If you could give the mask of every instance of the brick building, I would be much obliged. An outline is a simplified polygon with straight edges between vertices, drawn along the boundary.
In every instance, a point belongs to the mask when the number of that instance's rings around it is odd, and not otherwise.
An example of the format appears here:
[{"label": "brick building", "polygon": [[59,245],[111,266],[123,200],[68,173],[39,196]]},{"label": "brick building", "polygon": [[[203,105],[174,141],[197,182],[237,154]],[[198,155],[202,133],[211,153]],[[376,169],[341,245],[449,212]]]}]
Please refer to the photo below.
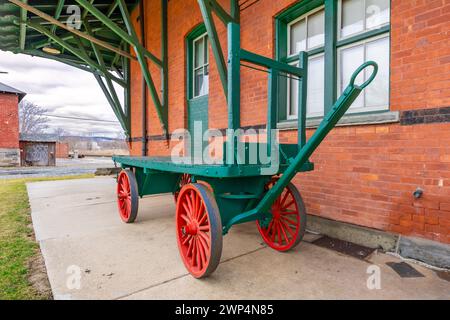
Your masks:
[{"label": "brick building", "polygon": [[[294,181],[303,195],[312,224],[319,221],[349,228],[363,227],[392,234],[431,240],[438,247],[450,243],[450,2],[445,0],[206,0],[145,1],[120,1],[121,12],[130,10],[132,23],[128,23],[128,15],[119,13],[115,2],[93,2],[79,1],[92,21],[108,22],[96,24],[93,33],[109,43],[79,34],[85,40],[81,43],[60,26],[56,35],[43,24],[34,28],[21,28],[0,16],[9,29],[0,32],[13,40],[0,43],[0,50],[22,52],[63,62],[94,74],[129,138],[131,155],[168,156],[175,144],[168,144],[160,123],[168,119],[168,133],[181,128],[192,129],[193,123],[200,120],[206,128],[225,130],[228,126],[226,91],[227,21],[239,22],[241,48],[286,64],[299,65],[299,52],[306,51],[309,56],[308,70],[307,135],[311,136],[348,83],[353,71],[365,61],[374,60],[380,66],[377,78],[355,102],[346,115],[313,155],[315,171],[297,175]],[[240,70],[240,125],[245,129],[267,127],[268,73],[242,66]],[[282,143],[297,143],[297,80],[279,77],[278,81],[277,122]],[[61,8],[37,0],[31,3],[53,17],[60,17]],[[6,4],[3,11],[20,18],[24,4]],[[112,81],[122,85],[126,92],[124,102],[119,102]],[[127,21],[110,19],[113,13]],[[143,57],[147,56],[149,73],[142,73],[147,67]],[[139,20],[141,2],[145,15]],[[126,52],[130,45],[140,49]],[[139,31],[141,26],[145,27],[145,36]],[[150,89],[142,93],[145,82]],[[221,43],[222,53],[218,48],[216,39]],[[217,33],[211,25],[211,19],[215,24]],[[213,6],[214,14],[207,10]],[[109,68],[119,73],[107,72]]]},{"label": "brick building", "polygon": [[[294,181],[301,191],[311,215],[394,233],[422,238],[450,244],[450,2],[443,0],[426,1],[380,0],[305,0],[301,1],[285,0],[274,1],[260,0],[248,6],[241,6],[241,47],[262,55],[296,64],[295,54],[301,49],[310,52],[309,74],[308,135],[312,133],[323,115],[341,92],[355,68],[366,60],[372,59],[378,62],[381,71],[376,81],[355,104],[341,123],[324,142],[312,158],[317,168],[314,172],[299,175]],[[195,0],[168,2],[169,84],[169,133],[178,128],[188,127],[192,117],[200,117],[211,128],[227,128],[227,106],[211,49],[201,52],[207,37],[200,10]],[[242,67],[241,121],[244,128],[265,127],[267,102],[267,74]],[[131,85],[132,120],[131,131],[131,154],[140,156],[142,147],[141,75],[138,63],[133,61]],[[286,88],[285,97],[279,108],[279,125],[282,141],[295,143],[297,134],[295,121],[296,115],[290,103],[290,94]],[[149,98],[148,107],[148,151],[150,155],[167,155],[169,151],[159,129],[157,116]],[[145,1],[147,28],[146,45],[157,53],[161,46],[159,23],[151,23],[152,17],[158,14],[161,5],[156,1]],[[215,16],[219,39],[226,54],[226,29]],[[151,70],[158,88],[161,82],[156,68]],[[423,196],[417,199],[412,195],[419,189],[423,190]],[[194,50],[198,53],[198,61],[192,62]],[[219,1],[226,9],[230,1]],[[132,13],[137,25],[138,10]]]},{"label": "brick building", "polygon": [[1,83],[0,84],[0,166],[15,166],[20,164],[19,133],[19,125],[18,104],[23,99],[26,94],[21,91]]}]

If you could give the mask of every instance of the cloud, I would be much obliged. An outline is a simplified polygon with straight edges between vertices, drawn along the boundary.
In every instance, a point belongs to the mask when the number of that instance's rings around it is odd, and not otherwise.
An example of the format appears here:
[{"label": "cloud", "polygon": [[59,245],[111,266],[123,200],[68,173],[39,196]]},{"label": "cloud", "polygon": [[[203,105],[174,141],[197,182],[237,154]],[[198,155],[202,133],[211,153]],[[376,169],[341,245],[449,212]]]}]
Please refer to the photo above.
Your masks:
[{"label": "cloud", "polygon": [[[0,51],[0,71],[5,71],[9,74],[0,74],[0,81],[27,93],[26,99],[49,110],[52,115],[98,119],[112,121],[117,120],[96,80],[92,74],[77,69],[52,60],[18,54],[14,54]],[[122,131],[121,127],[117,124],[50,118],[50,131],[60,127],[72,134],[86,134],[116,136],[118,132]],[[123,98],[123,90],[116,85],[118,96]]]}]

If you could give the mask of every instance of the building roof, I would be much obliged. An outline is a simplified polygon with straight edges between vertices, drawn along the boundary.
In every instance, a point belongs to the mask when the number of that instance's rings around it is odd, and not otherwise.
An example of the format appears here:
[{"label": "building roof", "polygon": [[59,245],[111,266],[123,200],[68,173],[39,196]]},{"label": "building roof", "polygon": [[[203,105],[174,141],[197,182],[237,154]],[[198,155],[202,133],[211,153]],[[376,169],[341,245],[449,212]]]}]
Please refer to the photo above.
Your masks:
[{"label": "building roof", "polygon": [[0,93],[4,93],[17,94],[19,97],[19,103],[26,95],[26,93],[14,88],[0,82]]},{"label": "building roof", "polygon": [[[72,34],[50,22],[25,9],[9,1],[0,0],[0,50],[36,56],[78,65],[87,65],[85,61],[81,61],[78,56],[48,37],[49,33],[58,37],[67,45],[77,48],[79,39]],[[63,24],[67,23],[69,6],[78,4],[73,0],[60,1],[54,0],[34,0],[32,1],[21,1],[26,5],[30,6],[44,14],[59,21]],[[92,35],[116,47],[121,47],[121,39],[112,31],[103,25],[101,21],[89,13],[85,13],[92,29]],[[96,0],[90,2],[94,8],[106,15],[121,29],[125,31],[126,27],[119,9],[115,0]],[[103,48],[100,52],[102,53],[104,62],[109,66],[114,64],[121,70],[121,59],[116,59],[116,53]],[[136,6],[137,0],[124,0],[130,12]],[[56,56],[45,52],[46,47],[54,48],[62,52]],[[87,50],[87,54],[96,61],[94,52]],[[83,45],[89,47],[90,43],[81,38]]]},{"label": "building roof", "polygon": [[29,142],[49,142],[51,143],[56,142],[58,141],[58,137],[56,135],[50,134],[20,134],[20,141]]}]

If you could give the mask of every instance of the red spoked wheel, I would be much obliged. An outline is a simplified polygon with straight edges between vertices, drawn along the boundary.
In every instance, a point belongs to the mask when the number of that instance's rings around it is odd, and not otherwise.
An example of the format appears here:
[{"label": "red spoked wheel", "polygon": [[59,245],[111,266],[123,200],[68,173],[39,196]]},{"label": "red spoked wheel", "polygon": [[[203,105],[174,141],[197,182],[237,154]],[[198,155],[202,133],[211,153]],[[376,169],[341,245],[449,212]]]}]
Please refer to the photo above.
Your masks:
[{"label": "red spoked wheel", "polygon": [[133,223],[136,219],[138,211],[139,201],[138,189],[136,180],[135,175],[132,171],[128,170],[123,170],[119,175],[117,181],[117,187],[118,207],[120,216],[122,220],[126,223]]},{"label": "red spoked wheel", "polygon": [[213,194],[204,186],[200,184],[190,184],[183,187],[178,198],[176,216],[176,233],[179,250],[183,263],[189,272],[196,278],[202,278],[206,277],[215,271],[220,261],[222,250],[222,225],[218,207]]},{"label": "red spoked wheel", "polygon": [[[272,248],[278,251],[285,252],[291,250],[299,244],[303,238],[306,228],[306,211],[305,206],[298,190],[293,184],[289,184],[283,191],[282,193],[276,200],[272,206],[271,211],[272,216],[266,227],[262,226],[260,221],[257,221],[258,229],[264,241]],[[268,187],[269,188],[277,181],[272,181]]]},{"label": "red spoked wheel", "polygon": [[182,176],[180,178],[179,185],[178,183],[177,189],[174,193],[174,198],[176,204],[181,190],[181,189],[192,182],[192,176],[188,174],[182,174]]}]

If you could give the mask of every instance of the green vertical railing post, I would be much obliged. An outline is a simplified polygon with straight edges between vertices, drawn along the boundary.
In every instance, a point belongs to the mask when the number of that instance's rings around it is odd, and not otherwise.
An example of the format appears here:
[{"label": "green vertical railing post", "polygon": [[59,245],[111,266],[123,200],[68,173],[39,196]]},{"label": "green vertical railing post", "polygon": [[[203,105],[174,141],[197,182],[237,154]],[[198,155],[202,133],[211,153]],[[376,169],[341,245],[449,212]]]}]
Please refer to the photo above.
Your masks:
[{"label": "green vertical railing post", "polygon": [[168,124],[168,79],[168,26],[168,0],[161,0],[161,53],[162,67],[161,71],[162,87],[162,98],[163,114],[164,120],[168,128]]},{"label": "green vertical railing post", "polygon": [[230,14],[236,23],[240,23],[240,14],[239,1],[237,0],[230,0]]},{"label": "green vertical railing post", "polygon": [[228,128],[236,130],[240,127],[240,61],[241,63],[240,54],[240,26],[235,23],[230,23],[228,26]]},{"label": "green vertical railing post", "polygon": [[278,107],[277,105],[278,89],[279,71],[276,69],[269,69],[268,88],[268,109],[267,132],[267,156],[270,158],[272,155],[272,143],[273,145],[272,136],[272,130],[276,129],[278,117],[277,118],[278,113],[277,111]]},{"label": "green vertical railing post", "polygon": [[[228,77],[227,103],[228,105],[228,128],[233,131],[227,131],[233,133],[228,136],[227,149],[227,153],[230,157],[235,154],[235,145],[238,141],[234,141],[236,138],[234,134],[236,130],[240,128],[240,54],[240,26],[235,23],[229,23],[227,27],[228,35]],[[229,140],[233,139],[233,141]]]},{"label": "green vertical railing post", "polygon": [[297,113],[298,123],[298,139],[299,151],[306,143],[306,128],[307,106],[307,102],[308,80],[308,54],[305,52],[300,52],[299,57],[299,67],[304,70],[303,75],[299,80],[298,87],[299,96],[298,94],[298,109]]}]

